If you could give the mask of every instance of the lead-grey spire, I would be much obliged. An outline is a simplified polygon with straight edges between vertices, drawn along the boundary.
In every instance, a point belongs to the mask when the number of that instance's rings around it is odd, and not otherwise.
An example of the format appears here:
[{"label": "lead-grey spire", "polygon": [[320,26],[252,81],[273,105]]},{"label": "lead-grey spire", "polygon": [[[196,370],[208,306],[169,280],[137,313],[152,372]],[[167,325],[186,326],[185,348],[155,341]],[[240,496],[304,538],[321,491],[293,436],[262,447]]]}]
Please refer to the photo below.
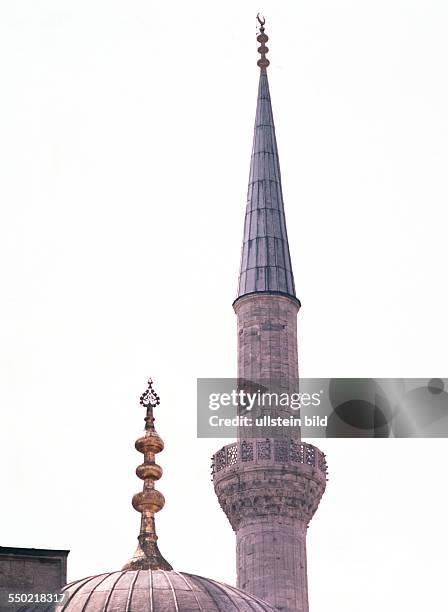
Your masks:
[{"label": "lead-grey spire", "polygon": [[286,226],[282,191],[280,167],[266,67],[270,64],[266,57],[268,49],[265,45],[268,39],[264,31],[264,19],[258,18],[260,25],[260,33],[257,38],[260,43],[258,50],[262,56],[257,62],[260,68],[260,76],[248,190],[240,273],[237,299],[249,293],[281,293],[296,298]]}]

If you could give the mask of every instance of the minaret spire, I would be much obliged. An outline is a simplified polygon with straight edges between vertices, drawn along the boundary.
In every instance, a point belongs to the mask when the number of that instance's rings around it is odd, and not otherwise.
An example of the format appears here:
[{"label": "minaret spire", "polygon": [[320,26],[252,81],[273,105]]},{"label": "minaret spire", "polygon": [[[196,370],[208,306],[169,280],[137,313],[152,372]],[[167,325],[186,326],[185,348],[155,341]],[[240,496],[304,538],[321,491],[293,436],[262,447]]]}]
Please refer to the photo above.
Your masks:
[{"label": "minaret spire", "polygon": [[266,56],[268,48],[265,44],[268,40],[264,27],[265,19],[257,14],[257,19],[260,25],[260,32],[257,39],[260,44],[258,50],[261,56],[257,63],[260,68],[260,74],[252,151],[250,168],[243,242],[237,299],[250,293],[279,293],[287,295],[297,300],[296,296],[286,226],[279,159],[267,72],[269,61]]},{"label": "minaret spire", "polygon": [[154,422],[153,409],[160,404],[160,398],[154,390],[152,379],[148,379],[148,384],[147,388],[140,398],[140,404],[146,408],[145,427],[145,434],[136,440],[135,448],[144,455],[144,462],[136,468],[137,476],[143,480],[143,490],[133,496],[132,505],[141,515],[141,524],[137,550],[131,560],[124,566],[122,570],[149,569],[154,569],[172,570],[171,566],[163,557],[158,549],[154,515],[164,507],[165,499],[161,492],[155,489],[155,481],[161,478],[163,471],[161,467],[155,463],[155,455],[163,450],[164,446],[163,441],[155,430]]}]

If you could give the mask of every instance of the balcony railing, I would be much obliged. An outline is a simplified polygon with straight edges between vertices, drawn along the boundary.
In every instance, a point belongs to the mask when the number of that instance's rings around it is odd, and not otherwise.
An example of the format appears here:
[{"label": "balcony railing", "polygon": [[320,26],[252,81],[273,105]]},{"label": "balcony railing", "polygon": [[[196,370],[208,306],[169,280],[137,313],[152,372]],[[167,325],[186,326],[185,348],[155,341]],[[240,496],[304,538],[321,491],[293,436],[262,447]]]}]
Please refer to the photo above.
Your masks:
[{"label": "balcony railing", "polygon": [[312,468],[316,468],[327,475],[327,467],[325,454],[311,444],[288,439],[267,438],[262,440],[256,439],[239,441],[225,446],[212,456],[212,476],[224,469],[229,468],[239,463],[294,463],[307,465]]}]

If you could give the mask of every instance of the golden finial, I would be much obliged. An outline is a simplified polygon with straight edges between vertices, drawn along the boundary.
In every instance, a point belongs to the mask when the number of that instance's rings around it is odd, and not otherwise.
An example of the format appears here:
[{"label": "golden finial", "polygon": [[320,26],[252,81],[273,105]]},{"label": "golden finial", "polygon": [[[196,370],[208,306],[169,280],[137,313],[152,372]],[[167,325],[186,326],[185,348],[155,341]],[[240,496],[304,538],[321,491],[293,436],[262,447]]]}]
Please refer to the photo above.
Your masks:
[{"label": "golden finial", "polygon": [[260,33],[257,37],[257,41],[261,44],[258,48],[258,52],[261,54],[261,58],[257,62],[257,64],[260,68],[262,73],[265,73],[267,67],[270,63],[266,56],[269,50],[265,44],[269,39],[265,33],[265,29],[264,27],[265,23],[265,19],[259,12],[257,15],[257,20],[259,24],[259,29]]},{"label": "golden finial", "polygon": [[171,566],[163,557],[158,549],[154,515],[164,507],[165,499],[161,492],[155,489],[155,481],[161,478],[163,472],[161,467],[155,463],[155,455],[163,450],[164,446],[163,441],[155,430],[153,412],[154,408],[160,404],[160,398],[154,390],[152,379],[148,379],[148,387],[140,398],[140,404],[146,408],[145,427],[145,434],[137,440],[135,444],[136,449],[144,455],[144,462],[136,468],[136,475],[143,480],[143,490],[133,496],[132,505],[141,515],[141,524],[137,550],[132,558],[123,568],[124,570],[149,569],[155,569],[172,570]]}]

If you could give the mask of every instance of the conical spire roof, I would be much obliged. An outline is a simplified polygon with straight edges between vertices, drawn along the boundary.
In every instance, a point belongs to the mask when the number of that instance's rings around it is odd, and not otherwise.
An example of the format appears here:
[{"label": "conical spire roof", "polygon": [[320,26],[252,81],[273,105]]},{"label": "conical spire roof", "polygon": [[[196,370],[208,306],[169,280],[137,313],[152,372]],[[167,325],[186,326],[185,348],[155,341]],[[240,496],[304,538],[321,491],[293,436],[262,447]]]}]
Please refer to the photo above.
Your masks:
[{"label": "conical spire roof", "polygon": [[262,24],[259,40],[262,44],[259,50],[262,56],[258,63],[260,67],[260,76],[248,190],[240,273],[237,299],[247,294],[259,292],[280,293],[296,298],[286,227],[279,160],[267,73],[266,68],[269,63],[265,56],[268,48],[263,45],[267,40]]}]

